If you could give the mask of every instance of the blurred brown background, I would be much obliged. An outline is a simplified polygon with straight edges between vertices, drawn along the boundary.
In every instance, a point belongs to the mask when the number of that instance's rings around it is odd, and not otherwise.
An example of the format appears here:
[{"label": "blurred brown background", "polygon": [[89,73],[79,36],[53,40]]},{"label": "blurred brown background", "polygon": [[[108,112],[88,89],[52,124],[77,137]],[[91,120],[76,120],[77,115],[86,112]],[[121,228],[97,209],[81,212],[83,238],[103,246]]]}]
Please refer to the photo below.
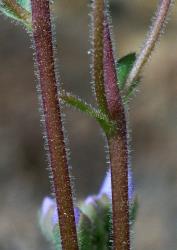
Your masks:
[{"label": "blurred brown background", "polygon": [[[43,148],[36,93],[31,44],[28,36],[21,27],[11,23],[8,19],[0,16],[0,168],[0,250],[46,250],[51,248],[40,233],[37,222],[37,211],[44,196],[50,194],[50,188],[48,180],[46,159]],[[130,128],[132,132],[132,155],[134,176],[140,205],[135,231],[135,244],[137,250],[177,250],[177,127],[177,6],[174,7],[166,32],[152,57],[151,62],[146,68],[143,75],[144,77],[136,97],[131,103],[130,112]],[[78,1],[62,0],[56,1],[55,8],[59,68],[62,81],[66,89],[85,98],[89,102],[94,103],[90,83],[89,63],[90,59],[87,53],[90,47],[88,40],[89,1]],[[97,193],[106,170],[104,151],[104,140],[97,124],[81,113],[66,109],[66,126],[70,143],[73,174],[76,182],[75,186],[77,198],[83,198],[90,193]],[[138,51],[144,38],[155,8],[157,1],[127,0],[111,1],[111,8],[113,17],[115,45],[119,57],[133,51]]]}]

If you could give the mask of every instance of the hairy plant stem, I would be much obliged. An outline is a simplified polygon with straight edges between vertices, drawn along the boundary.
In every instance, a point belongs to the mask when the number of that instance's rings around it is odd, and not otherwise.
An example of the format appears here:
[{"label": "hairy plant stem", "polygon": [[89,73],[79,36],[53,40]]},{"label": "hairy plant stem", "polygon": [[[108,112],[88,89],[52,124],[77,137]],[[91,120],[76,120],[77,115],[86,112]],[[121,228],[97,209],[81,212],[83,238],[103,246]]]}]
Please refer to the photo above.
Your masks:
[{"label": "hairy plant stem", "polygon": [[92,30],[93,36],[93,42],[92,40],[93,46],[93,70],[92,68],[93,74],[93,79],[96,97],[97,102],[99,107],[102,112],[107,114],[108,113],[106,100],[104,86],[104,82],[103,61],[103,27],[104,17],[105,5],[104,0],[94,0],[93,3],[93,13],[92,20],[93,18],[92,26],[93,32]]},{"label": "hairy plant stem", "polygon": [[117,77],[110,34],[109,25],[107,17],[105,17],[104,24],[104,77],[105,91],[107,100],[107,104],[111,120],[115,121],[117,126],[117,132],[112,136],[108,137],[108,143],[109,149],[111,170],[112,192],[112,199],[113,221],[113,232],[114,250],[130,250],[129,227],[129,212],[128,189],[128,153],[127,136],[127,132],[125,112],[120,92],[117,85]]},{"label": "hairy plant stem", "polygon": [[137,58],[129,75],[127,79],[126,84],[127,88],[130,88],[132,83],[136,80],[143,67],[149,58],[161,34],[167,15],[169,11],[170,6],[172,2],[172,0],[160,0],[160,2],[158,6],[157,13],[151,28],[149,32],[142,48]]},{"label": "hairy plant stem", "polygon": [[[126,123],[122,123],[122,126],[114,137],[108,138],[108,142],[110,158],[111,168],[112,193],[112,198],[113,220],[113,232],[114,250],[130,250],[129,227],[129,215],[128,192],[128,149],[127,144],[126,127],[125,129]],[[120,127],[120,122],[119,125]]]},{"label": "hairy plant stem", "polygon": [[41,91],[42,107],[44,118],[44,123],[49,151],[49,158],[51,166],[54,188],[56,198],[59,220],[62,248],[64,250],[77,250],[78,248],[75,220],[73,207],[72,194],[69,175],[67,158],[62,125],[61,116],[60,105],[57,92],[57,86],[55,72],[53,49],[52,36],[49,0],[31,0],[32,10],[32,18],[34,46],[35,50],[36,61],[39,77],[39,82]]}]

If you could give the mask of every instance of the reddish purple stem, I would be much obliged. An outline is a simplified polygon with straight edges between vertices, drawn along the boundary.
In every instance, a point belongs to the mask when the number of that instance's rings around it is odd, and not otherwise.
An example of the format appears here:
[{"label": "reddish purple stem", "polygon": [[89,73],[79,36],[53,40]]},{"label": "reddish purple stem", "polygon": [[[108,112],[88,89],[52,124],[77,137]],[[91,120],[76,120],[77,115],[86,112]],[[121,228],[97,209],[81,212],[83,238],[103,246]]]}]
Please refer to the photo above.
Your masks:
[{"label": "reddish purple stem", "polygon": [[49,0],[31,0],[32,8],[32,18],[34,46],[35,50],[36,61],[39,77],[39,83],[41,91],[42,107],[44,118],[44,125],[49,151],[49,158],[51,166],[54,188],[56,199],[59,218],[60,232],[61,235],[62,249],[67,250],[77,250],[78,248],[74,212],[73,208],[72,193],[70,182],[66,152],[61,117],[60,105],[57,92],[57,86],[55,72],[52,37],[50,13]]},{"label": "reddish purple stem", "polygon": [[106,16],[105,18],[104,23],[104,80],[107,103],[108,108],[111,119],[116,122],[117,126],[117,130],[114,135],[108,138],[109,151],[110,155],[111,175],[112,187],[112,198],[113,220],[113,233],[114,249],[119,250],[130,250],[129,221],[129,212],[128,189],[128,155],[127,134],[126,121],[124,107],[122,101],[120,92],[118,88],[117,81],[117,77],[111,39],[110,35],[109,24]]}]

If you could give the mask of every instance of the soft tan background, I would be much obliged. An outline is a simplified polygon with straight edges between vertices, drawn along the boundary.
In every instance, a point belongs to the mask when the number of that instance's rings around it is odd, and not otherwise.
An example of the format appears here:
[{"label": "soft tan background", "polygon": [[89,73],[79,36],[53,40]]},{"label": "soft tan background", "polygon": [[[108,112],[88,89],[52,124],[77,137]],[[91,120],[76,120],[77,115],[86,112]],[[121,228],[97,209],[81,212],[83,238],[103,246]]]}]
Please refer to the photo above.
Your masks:
[{"label": "soft tan background", "polygon": [[[32,51],[29,37],[22,29],[0,15],[0,250],[44,250],[51,249],[45,241],[38,228],[37,221],[37,211],[44,196],[50,193],[49,183],[46,169],[47,165],[44,155],[34,79]],[[176,6],[169,21],[167,30],[154,54],[143,75],[144,77],[136,97],[131,103],[130,112],[130,127],[132,131],[132,154],[134,175],[140,206],[138,217],[135,229],[136,234],[135,238],[136,250],[175,250],[177,245],[177,145],[177,8]],[[90,46],[88,41],[89,1],[81,1],[61,0],[56,2],[55,11],[57,26],[57,36],[59,67],[62,81],[66,89],[84,97],[88,101],[94,103],[90,86],[89,64],[90,59],[87,54]],[[73,172],[76,182],[76,193],[78,198],[83,198],[90,193],[97,192],[106,169],[104,153],[104,141],[96,123],[82,114],[66,109],[66,125],[70,142]],[[115,45],[119,57],[133,51],[138,51],[144,38],[157,2],[152,0],[120,0],[111,1],[111,6],[113,17]]]}]

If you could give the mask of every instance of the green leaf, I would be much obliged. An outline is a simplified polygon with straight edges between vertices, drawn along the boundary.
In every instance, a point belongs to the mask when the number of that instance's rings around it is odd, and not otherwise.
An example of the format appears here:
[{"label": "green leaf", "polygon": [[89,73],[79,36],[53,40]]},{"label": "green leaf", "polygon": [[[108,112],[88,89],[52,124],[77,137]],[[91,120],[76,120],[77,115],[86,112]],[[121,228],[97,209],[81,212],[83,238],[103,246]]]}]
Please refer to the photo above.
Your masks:
[{"label": "green leaf", "polygon": [[80,209],[80,215],[78,227],[78,233],[79,245],[79,249],[81,250],[85,250],[92,249],[92,236],[93,226],[91,222],[91,221],[86,214],[84,214]]},{"label": "green leaf", "polygon": [[53,230],[52,241],[53,245],[54,245],[56,250],[62,250],[61,241],[60,232],[59,231],[59,227],[60,226],[56,225]]},{"label": "green leaf", "polygon": [[103,197],[93,196],[90,197],[90,201],[85,203],[85,202],[81,205],[81,209],[91,221],[91,229],[92,227],[91,234],[91,247],[89,248],[84,248],[84,250],[90,249],[101,250],[105,250],[110,249],[110,238],[112,230],[111,213],[111,209],[110,202],[109,198],[105,195],[101,196]]},{"label": "green leaf", "polygon": [[118,60],[117,60],[116,64],[116,68],[118,77],[118,81],[119,87],[122,91],[125,87],[125,83],[129,73],[130,73],[130,69],[131,70],[134,63],[136,59],[136,53],[131,53],[127,55]]},{"label": "green leaf", "polygon": [[57,224],[54,225],[53,220],[53,215],[55,210],[55,206],[51,206],[48,210],[44,217],[41,213],[41,211],[40,210],[38,214],[39,224],[40,228],[42,232],[46,239],[50,242],[55,246],[56,250],[62,250],[61,246],[61,242],[59,229],[59,225]]},{"label": "green leaf", "polygon": [[31,3],[30,2],[32,1],[28,0],[17,0],[17,3],[21,5],[21,7],[25,9],[30,12],[31,12]]},{"label": "green leaf", "polygon": [[64,102],[64,103],[69,105],[75,108],[80,111],[85,113],[96,120],[100,125],[106,134],[109,135],[115,132],[115,124],[111,121],[110,121],[108,117],[99,110],[96,109],[79,98],[69,93],[62,91],[61,95],[60,93],[60,97]]},{"label": "green leaf", "polygon": [[137,78],[127,89],[126,82],[127,78],[129,74],[132,69],[134,62],[135,64],[136,57],[136,53],[131,53],[127,55],[118,60],[117,59],[116,66],[118,78],[118,84],[121,91],[122,89],[123,101],[125,105],[130,99],[134,93],[140,81],[140,77]]},{"label": "green leaf", "polygon": [[24,24],[29,28],[31,27],[31,11],[30,0],[0,0],[0,10],[3,14],[12,19],[23,23]]}]

